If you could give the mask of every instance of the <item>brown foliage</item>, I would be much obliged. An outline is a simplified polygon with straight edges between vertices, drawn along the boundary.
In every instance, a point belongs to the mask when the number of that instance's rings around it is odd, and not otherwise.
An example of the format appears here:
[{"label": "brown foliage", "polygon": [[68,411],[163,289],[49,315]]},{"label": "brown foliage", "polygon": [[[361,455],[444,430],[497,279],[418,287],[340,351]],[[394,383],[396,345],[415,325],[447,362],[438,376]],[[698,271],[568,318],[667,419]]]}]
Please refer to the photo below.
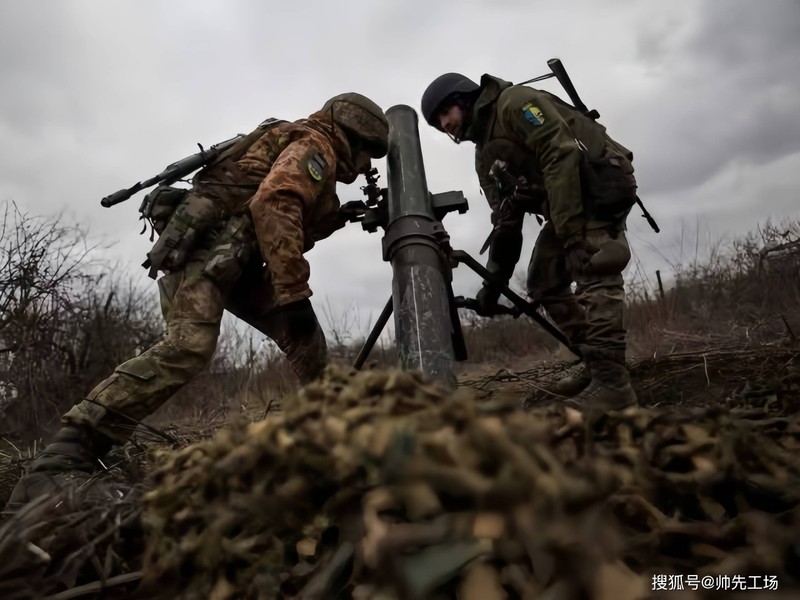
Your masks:
[{"label": "brown foliage", "polygon": [[[646,409],[631,409],[586,427],[579,414],[552,406],[523,412],[520,395],[535,399],[538,384],[564,366],[550,364],[514,371],[511,361],[537,363],[555,345],[527,319],[475,319],[464,326],[471,361],[508,362],[496,375],[460,379],[471,391],[450,396],[413,374],[381,371],[355,373],[330,368],[325,379],[288,398],[280,413],[256,424],[235,424],[207,440],[161,457],[144,504],[130,482],[108,484],[102,510],[91,510],[100,500],[87,494],[79,504],[40,503],[2,526],[0,590],[23,593],[36,580],[39,591],[108,589],[108,597],[125,593],[143,577],[150,587],[145,597],[231,597],[248,592],[265,597],[331,597],[344,588],[344,597],[414,597],[436,592],[442,597],[504,597],[523,597],[544,591],[567,598],[643,597],[655,574],[726,576],[777,575],[784,594],[798,593],[796,536],[800,535],[797,452],[800,429],[796,414],[800,376],[797,339],[798,261],[796,228],[721,250],[707,264],[697,261],[676,269],[676,282],[660,297],[644,284],[630,286],[629,309],[634,384]],[[206,435],[240,411],[255,419],[273,411],[273,402],[294,384],[278,351],[232,331],[225,334],[211,370],[181,392],[161,417],[189,416],[196,435]],[[347,326],[332,337],[332,355],[350,361],[357,348]],[[391,349],[382,348],[372,359],[392,358]],[[110,524],[125,522],[126,532]]]},{"label": "brown foliage", "polygon": [[712,248],[709,256],[673,266],[675,280],[662,296],[641,272],[628,287],[628,316],[631,354],[649,356],[679,351],[726,346],[742,347],[785,337],[794,339],[800,328],[800,221],[790,221],[777,225],[767,223],[756,232],[726,244],[720,243]]},{"label": "brown foliage", "polygon": [[53,426],[63,412],[87,393],[92,386],[112,371],[115,366],[160,336],[162,327],[153,300],[114,275],[113,267],[90,258],[92,250],[82,229],[78,225],[65,223],[61,217],[43,218],[23,214],[13,205],[7,203],[0,229],[3,235],[0,249],[0,408],[7,434],[18,439],[32,439]]}]

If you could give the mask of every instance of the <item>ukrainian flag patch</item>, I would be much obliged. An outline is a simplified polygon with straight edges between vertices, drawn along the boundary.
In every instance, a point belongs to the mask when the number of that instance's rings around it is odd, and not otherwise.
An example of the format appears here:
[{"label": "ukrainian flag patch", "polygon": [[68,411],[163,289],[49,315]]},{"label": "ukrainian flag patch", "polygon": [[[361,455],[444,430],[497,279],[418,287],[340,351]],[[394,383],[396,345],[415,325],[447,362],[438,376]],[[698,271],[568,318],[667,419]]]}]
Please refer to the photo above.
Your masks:
[{"label": "ukrainian flag patch", "polygon": [[307,168],[312,178],[317,181],[321,181],[323,177],[327,164],[323,157],[318,153],[316,153],[309,159]]},{"label": "ukrainian flag patch", "polygon": [[522,109],[524,117],[535,126],[541,126],[545,121],[544,115],[540,109],[529,102],[523,105]]}]

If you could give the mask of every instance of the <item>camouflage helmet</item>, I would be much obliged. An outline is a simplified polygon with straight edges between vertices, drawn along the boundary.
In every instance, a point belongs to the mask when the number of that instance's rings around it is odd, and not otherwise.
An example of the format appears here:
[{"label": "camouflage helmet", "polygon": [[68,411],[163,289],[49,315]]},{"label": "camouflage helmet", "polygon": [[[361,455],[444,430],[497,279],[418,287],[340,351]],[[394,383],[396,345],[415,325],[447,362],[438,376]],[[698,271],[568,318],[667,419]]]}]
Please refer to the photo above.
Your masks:
[{"label": "camouflage helmet", "polygon": [[330,111],[332,120],[349,133],[361,139],[372,158],[382,158],[388,153],[388,122],[382,109],[370,99],[358,93],[351,92],[337,95],[329,99],[322,107],[322,111]]},{"label": "camouflage helmet", "polygon": [[423,94],[421,102],[421,107],[423,115],[428,124],[441,130],[437,117],[445,103],[459,95],[468,95],[478,91],[481,87],[468,77],[458,73],[446,73],[436,78],[427,88]]}]

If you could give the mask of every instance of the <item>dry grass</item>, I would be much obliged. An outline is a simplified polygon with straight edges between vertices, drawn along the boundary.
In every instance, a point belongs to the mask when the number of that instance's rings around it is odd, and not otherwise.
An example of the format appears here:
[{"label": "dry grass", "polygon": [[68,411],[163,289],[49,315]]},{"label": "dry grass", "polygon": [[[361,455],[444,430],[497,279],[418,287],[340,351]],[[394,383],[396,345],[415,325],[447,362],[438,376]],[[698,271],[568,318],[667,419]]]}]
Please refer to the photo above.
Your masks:
[{"label": "dry grass", "polygon": [[[641,587],[649,572],[781,572],[783,591],[798,590],[796,536],[800,530],[797,495],[800,388],[800,247],[797,223],[786,224],[714,249],[709,260],[678,264],[662,295],[643,275],[628,286],[630,369],[643,409],[609,419],[593,431],[576,425],[575,416],[558,412],[538,384],[564,371],[565,363],[552,359],[556,345],[529,320],[464,318],[464,332],[470,356],[461,378],[462,387],[472,389],[473,401],[447,400],[421,382],[375,371],[355,380],[340,373],[300,401],[280,402],[297,385],[279,351],[235,330],[225,332],[214,364],[147,422],[163,431],[154,436],[139,435],[112,460],[111,471],[76,498],[69,493],[28,506],[23,514],[0,524],[0,592],[10,598],[31,597],[32,591],[54,597],[127,597],[143,577],[152,585],[148,597],[183,586],[203,596],[223,598],[246,590],[271,590],[265,597],[293,597],[307,585],[328,592],[341,583],[340,552],[348,541],[329,533],[339,515],[326,510],[358,506],[384,544],[401,544],[409,532],[450,545],[449,533],[415,517],[406,507],[371,514],[365,494],[369,487],[403,495],[397,469],[379,458],[365,459],[375,447],[365,429],[386,437],[379,424],[395,406],[406,416],[418,412],[426,432],[449,410],[447,421],[473,424],[450,432],[466,454],[452,454],[441,433],[431,432],[423,445],[428,474],[441,475],[441,459],[451,467],[483,452],[511,452],[490,474],[507,486],[532,474],[522,456],[534,457],[543,478],[526,487],[542,493],[517,498],[522,508],[505,525],[508,536],[480,578],[508,577],[519,598],[527,592],[517,576],[554,567],[581,576],[571,582],[590,598],[607,559],[613,558],[613,577],[624,575],[625,585]],[[141,518],[146,449],[169,438],[175,448],[213,438],[161,461],[156,499],[170,510],[154,517],[162,529],[149,543]],[[408,587],[410,576],[393,552],[375,549],[372,558],[347,553],[346,563],[364,594],[374,585]],[[16,478],[32,447],[0,438],[0,489]],[[337,362],[351,362],[362,342],[345,321],[331,337],[331,354]],[[576,513],[559,502],[540,504],[545,491],[552,500],[568,489],[586,492]],[[439,490],[434,476],[416,482],[433,488],[446,514],[451,510],[452,490]],[[461,498],[454,507],[481,515],[489,499]],[[378,365],[395,363],[394,349],[383,344],[369,358]],[[497,438],[495,415],[508,413],[513,432]],[[603,511],[612,533],[597,536],[595,509]],[[261,425],[249,430],[246,422],[267,417],[288,426]],[[540,417],[538,424],[518,412],[521,399]],[[595,546],[564,546],[563,538],[596,540]],[[298,438],[304,453],[276,451]],[[219,544],[191,545],[211,534],[218,536]],[[289,515],[296,522],[292,532],[283,527]],[[168,547],[177,553],[153,562]],[[259,578],[240,578],[258,567]],[[401,443],[393,452],[412,451]],[[404,549],[412,559],[417,545]],[[513,463],[519,472],[499,468]],[[479,480],[466,475],[466,486]]]},{"label": "dry grass", "polygon": [[766,224],[755,233],[727,244],[719,243],[711,248],[709,256],[673,265],[674,279],[663,293],[639,270],[628,288],[628,322],[630,334],[629,344],[632,356],[648,356],[723,346],[746,347],[783,338],[795,339],[800,328],[800,222],[790,221],[779,225]]}]

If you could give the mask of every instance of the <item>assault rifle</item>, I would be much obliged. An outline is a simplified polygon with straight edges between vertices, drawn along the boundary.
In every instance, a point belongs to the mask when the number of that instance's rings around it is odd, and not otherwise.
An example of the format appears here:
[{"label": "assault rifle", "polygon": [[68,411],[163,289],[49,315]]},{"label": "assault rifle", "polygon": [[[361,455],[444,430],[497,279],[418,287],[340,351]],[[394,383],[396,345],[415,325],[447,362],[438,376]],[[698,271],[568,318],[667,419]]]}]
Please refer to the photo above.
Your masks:
[{"label": "assault rifle", "polygon": [[137,183],[128,188],[122,189],[102,199],[100,204],[104,207],[110,207],[127,200],[137,192],[157,184],[170,185],[176,182],[213,161],[224,151],[231,147],[245,136],[240,134],[230,139],[213,145],[206,149],[199,143],[200,152],[194,154],[168,165],[162,172],[153,177]]},{"label": "assault rifle", "polygon": [[[532,195],[533,190],[523,178],[517,178],[509,172],[507,162],[499,159],[494,161],[489,171],[489,175],[494,181],[500,191],[502,199],[499,209],[499,218],[502,219],[517,206],[527,212],[535,214],[540,226],[543,221],[541,216],[536,211],[541,209],[541,201],[536,201]],[[478,254],[483,255],[490,246],[501,223],[496,223],[480,250]]]},{"label": "assault rifle", "polygon": [[[518,85],[522,85],[539,81],[554,77],[556,78],[568,95],[574,107],[593,120],[597,120],[600,116],[598,111],[594,109],[589,110],[580,97],[567,72],[561,60],[557,58],[552,58],[547,61],[547,65],[551,68],[551,72],[522,82]],[[659,227],[645,207],[637,195],[636,202],[642,211],[642,215],[651,227],[657,233],[661,231]]]},{"label": "assault rifle", "polygon": [[168,186],[184,178],[195,171],[213,162],[224,152],[246,138],[258,137],[268,126],[277,123],[277,119],[271,118],[264,121],[250,135],[238,134],[232,138],[213,145],[207,149],[198,143],[199,152],[168,165],[161,173],[144,181],[139,182],[128,188],[122,189],[102,199],[100,204],[104,207],[110,207],[127,200],[139,191],[158,184]]},{"label": "assault rifle", "polygon": [[594,109],[589,110],[578,94],[561,60],[557,58],[547,60],[547,64],[552,72],[526,80],[517,85],[523,85],[544,80],[550,78],[555,77],[567,93],[574,106],[588,117],[596,121],[600,116],[598,111]]}]

